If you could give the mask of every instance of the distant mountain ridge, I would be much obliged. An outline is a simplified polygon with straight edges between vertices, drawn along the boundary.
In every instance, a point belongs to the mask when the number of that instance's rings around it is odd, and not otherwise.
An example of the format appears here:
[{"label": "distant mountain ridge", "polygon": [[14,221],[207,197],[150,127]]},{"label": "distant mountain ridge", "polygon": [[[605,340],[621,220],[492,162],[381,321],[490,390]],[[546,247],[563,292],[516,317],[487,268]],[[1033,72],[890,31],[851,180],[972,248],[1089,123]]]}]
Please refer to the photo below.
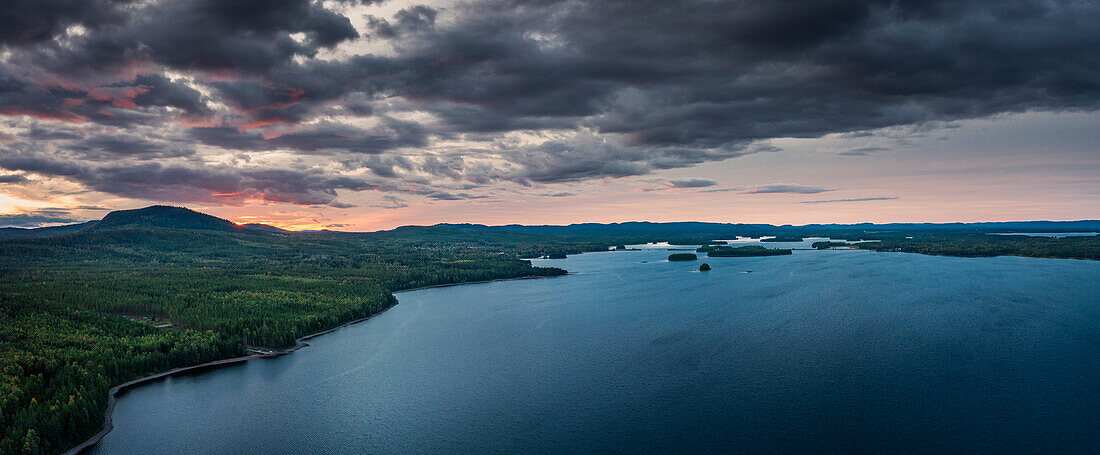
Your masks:
[{"label": "distant mountain ridge", "polygon": [[292,232],[288,230],[265,224],[255,223],[245,224],[239,226],[242,228],[249,229],[268,232],[282,234],[286,234]]},{"label": "distant mountain ridge", "polygon": [[437,224],[433,226],[475,231],[509,232],[550,235],[703,235],[721,234],[752,235],[770,235],[782,233],[794,233],[860,230],[867,231],[961,231],[984,232],[1100,232],[1100,220],[1081,220],[1077,221],[1033,221],[954,223],[894,223],[880,224],[868,223],[846,224],[811,224],[799,226],[787,225],[715,223],[709,222],[674,222],[660,223],[648,222],[598,223],[585,223],[565,225],[521,225],[515,224],[491,226],[479,224]]},{"label": "distant mountain ridge", "polygon": [[[713,238],[787,234],[792,235],[846,231],[862,231],[868,233],[896,231],[955,232],[987,233],[992,232],[1100,232],[1100,220],[1082,220],[1078,221],[1029,221],[964,223],[812,224],[800,226],[784,225],[699,222],[664,222],[581,223],[566,225],[524,225],[514,224],[493,226],[467,223],[442,223],[431,226],[404,226],[383,232],[391,232],[412,229],[444,228],[472,232],[502,232],[541,235],[574,236],[716,236]],[[231,221],[182,207],[154,205],[143,208],[110,212],[100,220],[67,225],[28,229],[20,228],[0,228],[0,240],[39,238],[83,232],[128,229],[182,229],[284,235],[297,233],[265,224],[251,224],[237,225]],[[319,233],[338,234],[342,232],[325,230]]]}]

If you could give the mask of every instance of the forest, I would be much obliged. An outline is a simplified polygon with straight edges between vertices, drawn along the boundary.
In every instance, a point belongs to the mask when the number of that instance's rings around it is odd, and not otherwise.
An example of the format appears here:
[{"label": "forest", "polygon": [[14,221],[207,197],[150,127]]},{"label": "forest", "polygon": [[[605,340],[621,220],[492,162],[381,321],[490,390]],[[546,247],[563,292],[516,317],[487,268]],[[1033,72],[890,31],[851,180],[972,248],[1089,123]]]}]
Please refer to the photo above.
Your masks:
[{"label": "forest", "polygon": [[960,233],[956,234],[897,235],[881,236],[877,242],[861,242],[854,245],[861,249],[885,252],[898,252],[967,257],[1020,256],[1047,258],[1082,259],[1100,260],[1100,235],[1058,238],[1017,235],[997,235]]},{"label": "forest", "polygon": [[696,255],[691,253],[675,253],[668,256],[668,261],[674,262],[679,261],[694,261],[698,259]]},{"label": "forest", "polygon": [[722,245],[709,245],[698,248],[696,252],[706,252],[709,257],[744,257],[765,256],[788,255],[792,254],[792,249],[771,249],[760,246],[754,245],[738,247],[733,247]]}]

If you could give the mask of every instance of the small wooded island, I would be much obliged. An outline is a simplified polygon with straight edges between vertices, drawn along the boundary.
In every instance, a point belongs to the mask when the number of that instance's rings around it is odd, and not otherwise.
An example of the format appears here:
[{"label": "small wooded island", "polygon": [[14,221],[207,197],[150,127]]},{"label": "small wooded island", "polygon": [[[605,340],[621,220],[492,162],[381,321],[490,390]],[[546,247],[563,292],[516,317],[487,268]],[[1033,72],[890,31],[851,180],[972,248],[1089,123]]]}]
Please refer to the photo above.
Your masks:
[{"label": "small wooded island", "polygon": [[693,261],[698,259],[697,255],[692,253],[676,253],[669,255],[668,260],[671,261]]},{"label": "small wooded island", "polygon": [[816,249],[828,249],[836,247],[853,248],[858,248],[858,245],[852,243],[831,241],[820,241],[818,242],[814,242],[811,246]]},{"label": "small wooded island", "polygon": [[790,236],[778,235],[780,236],[771,237],[762,239],[761,242],[802,242],[803,238],[799,236]]},{"label": "small wooded island", "polygon": [[696,252],[706,252],[709,257],[745,257],[764,256],[787,255],[793,254],[791,249],[771,249],[760,246],[754,245],[740,247],[720,246],[708,246],[699,247]]}]

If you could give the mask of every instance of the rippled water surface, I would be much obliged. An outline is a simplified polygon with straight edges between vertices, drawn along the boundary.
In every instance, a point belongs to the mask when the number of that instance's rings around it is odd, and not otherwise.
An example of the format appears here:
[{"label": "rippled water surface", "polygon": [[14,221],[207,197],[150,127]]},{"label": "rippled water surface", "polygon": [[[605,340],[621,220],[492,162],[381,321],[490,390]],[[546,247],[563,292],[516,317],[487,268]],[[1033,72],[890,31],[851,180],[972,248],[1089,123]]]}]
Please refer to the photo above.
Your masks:
[{"label": "rippled water surface", "polygon": [[666,262],[668,251],[652,250],[585,254],[535,263],[562,267],[575,273],[565,277],[438,288],[398,294],[400,304],[375,318],[316,339],[295,354],[151,384],[124,394],[115,411],[115,428],[93,452],[100,454],[157,453],[323,454],[334,453],[616,453],[691,452],[774,453],[1095,453],[1100,441],[1100,262],[1005,257],[974,259],[844,250],[796,251],[790,256],[754,258],[703,258],[714,270],[697,273],[699,262]]}]

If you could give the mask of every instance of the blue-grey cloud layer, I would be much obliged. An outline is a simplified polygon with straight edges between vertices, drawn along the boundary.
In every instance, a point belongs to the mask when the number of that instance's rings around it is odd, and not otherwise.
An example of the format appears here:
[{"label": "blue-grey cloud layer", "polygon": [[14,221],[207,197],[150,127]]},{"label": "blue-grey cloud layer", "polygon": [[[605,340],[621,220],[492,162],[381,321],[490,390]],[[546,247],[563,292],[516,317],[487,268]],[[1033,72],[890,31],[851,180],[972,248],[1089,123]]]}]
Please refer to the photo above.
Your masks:
[{"label": "blue-grey cloud layer", "polygon": [[[636,175],[754,153],[753,142],[776,137],[811,137],[929,121],[955,120],[1031,110],[1096,110],[1100,94],[1100,3],[1064,0],[912,1],[791,0],[787,1],[556,1],[480,0],[442,12],[429,5],[411,6],[390,17],[370,17],[364,30],[353,28],[346,5],[378,3],[349,1],[332,8],[308,0],[238,1],[14,0],[0,12],[0,115],[32,123],[0,146],[0,166],[10,171],[70,179],[96,190],[132,197],[168,200],[225,200],[231,194],[304,204],[334,203],[338,191],[393,190],[441,200],[482,198],[461,188],[507,182],[529,185]],[[300,166],[219,162],[213,166],[203,153],[209,146],[231,153],[280,149],[303,157]],[[394,54],[318,58],[319,53],[358,40],[390,41]],[[520,143],[497,140],[515,130],[547,134],[542,142]],[[433,148],[443,141],[466,141],[468,147]],[[369,169],[370,178],[345,175]]]}]

